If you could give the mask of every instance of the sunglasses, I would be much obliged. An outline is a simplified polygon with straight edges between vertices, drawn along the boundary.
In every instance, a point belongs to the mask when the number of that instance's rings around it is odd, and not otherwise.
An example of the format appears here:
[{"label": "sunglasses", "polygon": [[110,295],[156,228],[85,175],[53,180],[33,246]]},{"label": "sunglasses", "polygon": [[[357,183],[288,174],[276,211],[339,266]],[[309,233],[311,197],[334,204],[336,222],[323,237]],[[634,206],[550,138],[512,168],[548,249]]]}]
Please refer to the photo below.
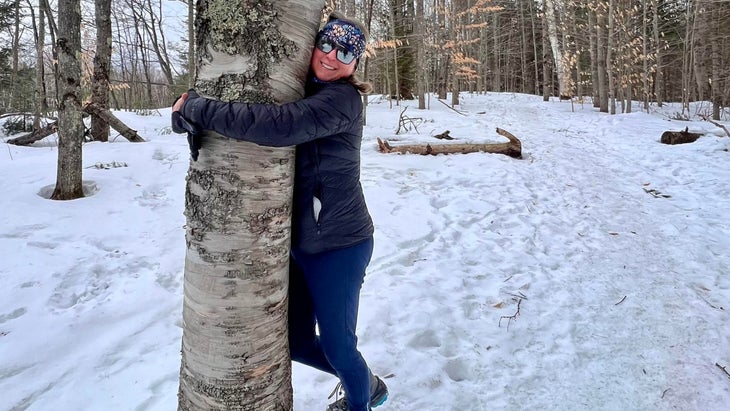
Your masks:
[{"label": "sunglasses", "polygon": [[337,50],[336,59],[340,62],[346,65],[350,64],[356,58],[354,53],[347,50],[341,46],[334,43],[326,37],[321,37],[317,40],[316,47],[324,53],[328,54],[335,49]]}]

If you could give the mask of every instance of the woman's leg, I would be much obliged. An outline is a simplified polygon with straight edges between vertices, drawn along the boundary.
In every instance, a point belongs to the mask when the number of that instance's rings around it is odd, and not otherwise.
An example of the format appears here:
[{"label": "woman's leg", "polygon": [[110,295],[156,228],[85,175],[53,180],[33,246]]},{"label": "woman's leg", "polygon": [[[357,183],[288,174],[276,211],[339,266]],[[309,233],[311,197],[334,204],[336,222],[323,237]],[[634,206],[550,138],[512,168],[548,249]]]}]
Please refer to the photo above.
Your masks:
[{"label": "woman's leg", "polygon": [[370,397],[370,373],[367,365],[357,348],[356,328],[360,290],[364,279],[365,271],[372,255],[373,242],[372,239],[351,247],[311,255],[295,252],[295,258],[303,271],[312,299],[315,315],[319,328],[321,349],[343,384],[347,397],[348,409],[352,411],[367,410]]},{"label": "woman's leg", "polygon": [[311,296],[302,271],[293,257],[290,262],[289,305],[288,314],[290,351],[292,360],[318,369],[331,374],[336,375],[335,371],[326,358],[322,349],[319,338],[315,331],[315,314]]}]

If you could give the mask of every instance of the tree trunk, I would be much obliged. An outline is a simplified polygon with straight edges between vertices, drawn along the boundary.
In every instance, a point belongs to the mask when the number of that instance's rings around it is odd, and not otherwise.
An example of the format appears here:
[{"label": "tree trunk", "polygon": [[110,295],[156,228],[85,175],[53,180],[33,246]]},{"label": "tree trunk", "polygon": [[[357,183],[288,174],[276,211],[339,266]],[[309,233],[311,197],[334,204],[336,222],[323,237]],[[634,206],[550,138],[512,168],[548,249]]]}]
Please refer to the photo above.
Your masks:
[{"label": "tree trunk", "polygon": [[192,88],[194,85],[196,65],[195,52],[195,39],[194,20],[195,0],[187,0],[188,10],[187,31],[188,29],[188,87]]},{"label": "tree trunk", "polygon": [[658,107],[663,107],[664,91],[664,79],[662,58],[663,50],[661,38],[661,34],[659,30],[659,0],[652,0],[653,10],[653,25],[656,59],[656,66],[654,86],[655,97]]},{"label": "tree trunk", "polygon": [[695,0],[694,3],[692,43],[692,53],[693,69],[698,95],[697,97],[699,101],[705,101],[708,96],[707,90],[709,83],[709,77],[707,65],[708,49],[708,43],[710,35],[708,28],[708,12],[706,9],[711,6],[705,1],[701,0]]},{"label": "tree trunk", "polygon": [[[102,109],[109,109],[109,77],[111,57],[112,51],[111,0],[95,0],[96,44],[96,53],[94,57],[94,68],[92,80],[92,102],[98,107]],[[109,138],[109,124],[97,116],[92,114],[90,131],[92,138],[97,141],[107,142]]]},{"label": "tree trunk", "polygon": [[81,108],[81,63],[78,59],[81,54],[81,44],[80,35],[81,29],[80,0],[59,0],[58,7],[58,38],[56,46],[58,51],[59,63],[58,83],[60,87],[59,93],[60,97],[58,112],[58,161],[56,186],[50,198],[56,200],[68,200],[84,197],[82,185],[82,147],[84,135],[84,127]]},{"label": "tree trunk", "polygon": [[[182,356],[178,410],[292,410],[291,365],[287,336],[287,305],[291,204],[294,170],[294,148],[268,148],[210,133],[205,136],[205,148],[197,162],[191,162],[186,188],[187,248],[184,281]],[[302,98],[312,49],[321,14],[321,3],[313,0],[267,1],[241,4],[224,0],[199,0],[196,19],[197,62],[196,87],[201,94],[227,101],[234,100],[256,103],[285,102]]]},{"label": "tree trunk", "polygon": [[19,56],[20,48],[21,28],[20,21],[21,15],[20,4],[20,0],[15,0],[15,3],[13,7],[14,21],[12,33],[11,48],[12,64],[10,76],[10,94],[9,96],[10,108],[25,111],[17,102],[17,97],[18,93],[16,89],[17,80],[19,72]]},{"label": "tree trunk", "polygon": [[540,60],[538,57],[538,49],[537,32],[535,24],[536,16],[535,8],[533,0],[526,0],[529,6],[531,26],[531,34],[533,46],[533,55],[534,77],[534,91],[536,95],[540,95],[540,83],[539,72]]},{"label": "tree trunk", "polygon": [[613,55],[615,40],[614,26],[615,22],[615,0],[609,0],[608,16],[606,58],[606,70],[608,77],[608,84],[609,106],[610,114],[616,114],[616,97],[615,95],[616,91],[615,76],[613,64]]},{"label": "tree trunk", "polygon": [[598,72],[598,52],[597,43],[598,45],[597,37],[598,31],[596,28],[596,13],[589,8],[585,11],[588,15],[589,49],[591,72],[592,98],[593,102],[593,107],[598,108],[600,107],[600,99],[599,88],[600,80]]},{"label": "tree trunk", "polygon": [[[368,0],[365,23],[369,32],[371,31],[371,26],[373,11],[373,6],[374,0]],[[366,53],[361,59],[363,66],[363,76],[366,81],[369,79],[368,74],[370,58]],[[368,95],[362,95],[363,105],[363,125],[367,125],[367,117],[368,99]]]},{"label": "tree trunk", "polygon": [[425,99],[426,89],[425,55],[424,50],[426,46],[425,40],[424,0],[416,0],[416,26],[414,32],[416,43],[417,62],[415,71],[417,78],[416,83],[418,99],[418,109],[426,109]]},{"label": "tree trunk", "polygon": [[650,94],[649,79],[649,61],[648,45],[649,41],[648,28],[648,0],[642,0],[642,64],[643,68],[642,73],[642,93],[643,109],[648,112],[649,110],[649,98]]},{"label": "tree trunk", "polygon": [[562,97],[570,96],[571,92],[568,88],[569,71],[567,67],[563,53],[563,48],[560,43],[558,36],[558,31],[557,22],[555,14],[555,6],[552,0],[543,0],[544,4],[545,18],[547,23],[548,35],[558,79],[558,88],[559,96]]},{"label": "tree trunk", "polygon": [[720,110],[722,103],[722,96],[721,85],[723,81],[721,74],[723,66],[722,63],[721,41],[720,24],[721,19],[720,10],[720,4],[712,5],[713,6],[711,23],[712,27],[709,39],[711,52],[711,71],[712,75],[711,88],[712,112],[712,118],[715,120],[720,120]]},{"label": "tree trunk", "polygon": [[547,102],[553,93],[550,83],[550,78],[552,77],[552,73],[549,56],[549,48],[546,34],[546,24],[545,19],[542,19],[543,32],[542,39],[542,54],[543,76],[542,75],[543,90],[542,91],[543,101]]},{"label": "tree trunk", "polygon": [[607,52],[605,44],[606,22],[605,14],[606,10],[600,9],[596,11],[596,29],[598,77],[598,84],[600,104],[600,112],[608,113],[609,109],[607,84]]},{"label": "tree trunk", "polygon": [[36,87],[37,93],[35,101],[35,105],[33,127],[34,130],[39,130],[41,127],[41,118],[48,109],[46,96],[44,56],[45,40],[45,20],[46,14],[44,8],[45,3],[39,0],[38,22],[36,32],[36,83]]}]

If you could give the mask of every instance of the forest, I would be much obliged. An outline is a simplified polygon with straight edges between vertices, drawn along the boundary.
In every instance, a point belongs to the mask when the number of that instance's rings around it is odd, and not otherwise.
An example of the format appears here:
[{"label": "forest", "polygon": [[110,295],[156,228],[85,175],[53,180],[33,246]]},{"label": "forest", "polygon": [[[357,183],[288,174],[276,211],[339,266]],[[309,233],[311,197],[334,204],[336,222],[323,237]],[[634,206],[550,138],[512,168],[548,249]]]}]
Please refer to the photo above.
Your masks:
[{"label": "forest", "polygon": [[[372,31],[366,59],[358,66],[358,75],[373,83],[375,92],[395,99],[418,99],[420,108],[429,105],[431,95],[457,106],[459,91],[480,92],[516,92],[587,101],[606,113],[630,112],[634,100],[646,111],[665,102],[682,102],[683,112],[675,114],[679,118],[698,114],[718,120],[729,117],[730,89],[730,1],[724,0],[342,0],[323,5],[323,10],[337,9],[366,22]],[[85,100],[95,100],[100,107],[121,110],[142,110],[169,106],[176,95],[193,85],[195,45],[193,39],[196,1],[98,0],[80,2],[81,94]],[[38,130],[41,118],[53,118],[59,103],[59,26],[63,21],[63,1],[0,0],[0,115],[23,113],[36,121],[25,121],[21,127]],[[689,102],[704,101],[702,113],[689,113]]]}]

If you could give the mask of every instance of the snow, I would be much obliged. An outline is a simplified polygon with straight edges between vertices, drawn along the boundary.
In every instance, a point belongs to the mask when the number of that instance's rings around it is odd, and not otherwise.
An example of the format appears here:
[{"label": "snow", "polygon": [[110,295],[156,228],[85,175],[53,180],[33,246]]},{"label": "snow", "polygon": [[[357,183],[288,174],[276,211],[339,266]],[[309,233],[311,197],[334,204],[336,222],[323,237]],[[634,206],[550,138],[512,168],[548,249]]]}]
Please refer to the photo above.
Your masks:
[{"label": "snow", "polygon": [[[730,360],[730,139],[717,126],[701,121],[676,121],[677,105],[615,116],[599,113],[590,104],[544,101],[540,97],[509,93],[462,94],[459,114],[431,98],[431,110],[419,111],[412,100],[396,106],[372,96],[363,145],[362,184],[376,225],[375,250],[363,287],[358,331],[361,350],[372,369],[389,385],[390,399],[378,410],[726,410],[730,400]],[[135,145],[118,136],[113,142],[84,145],[84,178],[89,197],[59,203],[44,198],[55,185],[57,153],[54,136],[29,148],[10,145],[0,151],[0,285],[0,410],[175,410],[177,405],[184,243],[184,182],[189,160],[185,137],[169,133],[169,107],[146,115],[116,112],[149,142]],[[494,128],[503,128],[522,140],[524,160],[493,154],[422,156],[377,153],[376,137],[385,138],[394,145],[412,142],[441,143],[431,137],[448,129],[455,142],[504,142]],[[295,363],[293,381],[296,411],[324,410],[336,379]],[[673,146],[658,143],[662,131],[685,129],[707,133],[695,143]],[[406,115],[418,119],[418,128],[395,136],[399,113],[407,106]]]}]

